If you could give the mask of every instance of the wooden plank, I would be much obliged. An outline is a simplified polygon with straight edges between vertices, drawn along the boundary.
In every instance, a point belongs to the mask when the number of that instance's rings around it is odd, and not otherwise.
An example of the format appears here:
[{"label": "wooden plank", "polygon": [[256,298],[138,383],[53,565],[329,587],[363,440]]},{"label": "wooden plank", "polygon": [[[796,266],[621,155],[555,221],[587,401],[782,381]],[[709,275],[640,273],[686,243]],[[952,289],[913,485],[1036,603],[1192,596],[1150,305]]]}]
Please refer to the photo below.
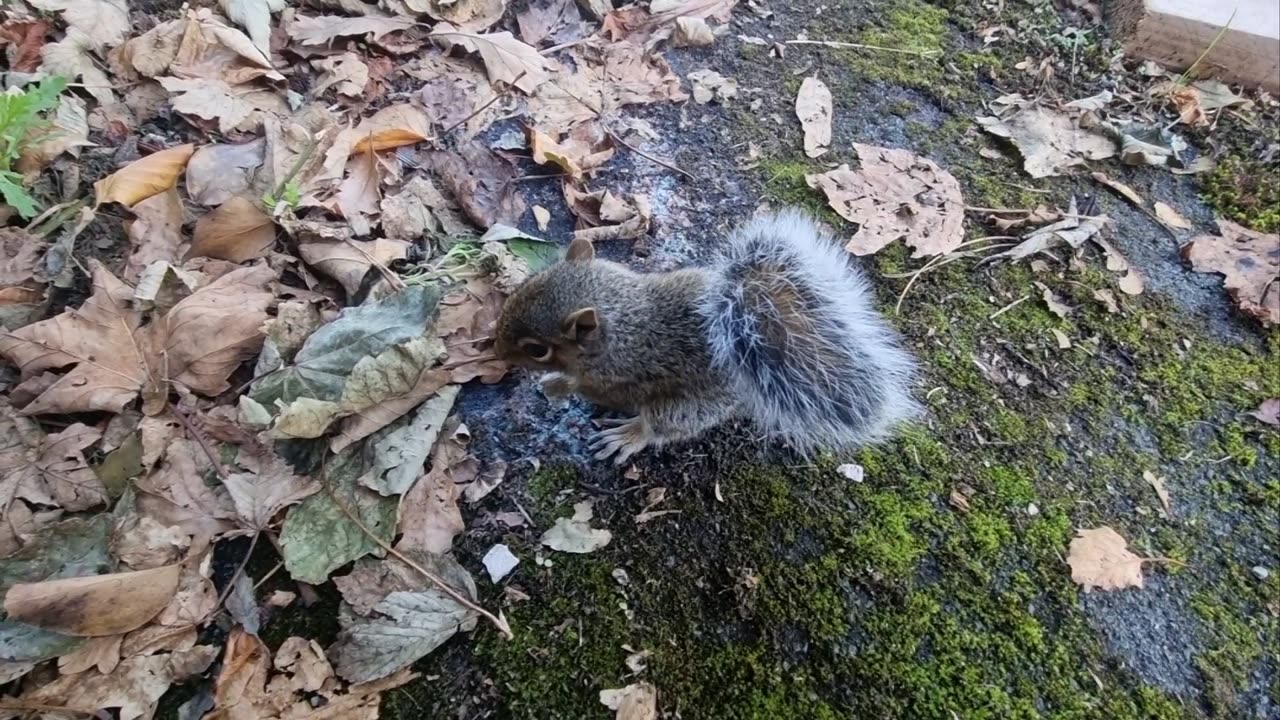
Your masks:
[{"label": "wooden plank", "polygon": [[[1114,37],[1122,41],[1126,54],[1142,59],[1155,61],[1173,70],[1181,71],[1192,65],[1206,48],[1213,47],[1197,69],[1196,75],[1264,89],[1274,93],[1280,92],[1280,1],[1272,0],[1113,0],[1107,4],[1108,20]],[[1215,45],[1213,40],[1230,19],[1230,26]]]}]

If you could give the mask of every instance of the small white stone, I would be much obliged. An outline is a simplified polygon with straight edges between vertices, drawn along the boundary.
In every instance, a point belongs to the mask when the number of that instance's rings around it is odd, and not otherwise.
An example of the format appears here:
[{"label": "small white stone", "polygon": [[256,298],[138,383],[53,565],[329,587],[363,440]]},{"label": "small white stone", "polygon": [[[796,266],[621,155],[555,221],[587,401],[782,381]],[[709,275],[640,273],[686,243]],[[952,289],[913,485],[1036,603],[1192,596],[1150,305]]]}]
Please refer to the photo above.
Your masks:
[{"label": "small white stone", "polygon": [[505,544],[496,544],[487,552],[482,561],[493,582],[497,583],[514,569],[520,561]]},{"label": "small white stone", "polygon": [[837,471],[846,478],[856,483],[863,482],[865,474],[864,468],[860,465],[852,463],[839,465]]},{"label": "small white stone", "polygon": [[1252,573],[1258,580],[1263,581],[1267,580],[1270,576],[1270,570],[1262,565],[1252,567],[1251,570]]},{"label": "small white stone", "polygon": [[1027,508],[1028,515],[1033,517],[1038,515],[1040,511],[1037,504],[1033,503],[1030,503]]}]

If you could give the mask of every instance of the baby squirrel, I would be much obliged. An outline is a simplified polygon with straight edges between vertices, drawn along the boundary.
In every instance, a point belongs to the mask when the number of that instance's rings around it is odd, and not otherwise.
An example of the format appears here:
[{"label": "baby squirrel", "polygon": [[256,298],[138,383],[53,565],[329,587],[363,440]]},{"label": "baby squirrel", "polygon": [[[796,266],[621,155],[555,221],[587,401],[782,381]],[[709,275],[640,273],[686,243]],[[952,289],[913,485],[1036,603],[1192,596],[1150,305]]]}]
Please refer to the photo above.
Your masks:
[{"label": "baby squirrel", "polygon": [[804,214],[790,210],[752,220],[737,230],[709,266],[642,275],[614,262],[595,259],[592,243],[578,238],[570,245],[565,260],[528,279],[507,300],[497,327],[496,353],[507,362],[550,372],[542,381],[549,397],[575,392],[606,408],[638,413],[629,419],[601,421],[610,428],[596,435],[591,446],[599,460],[614,456],[619,465],[644,448],[692,438],[729,418],[746,417],[804,454],[818,448],[849,449],[883,439],[900,423],[919,412],[909,392],[916,365],[895,334],[873,308],[869,285],[837,243]]}]

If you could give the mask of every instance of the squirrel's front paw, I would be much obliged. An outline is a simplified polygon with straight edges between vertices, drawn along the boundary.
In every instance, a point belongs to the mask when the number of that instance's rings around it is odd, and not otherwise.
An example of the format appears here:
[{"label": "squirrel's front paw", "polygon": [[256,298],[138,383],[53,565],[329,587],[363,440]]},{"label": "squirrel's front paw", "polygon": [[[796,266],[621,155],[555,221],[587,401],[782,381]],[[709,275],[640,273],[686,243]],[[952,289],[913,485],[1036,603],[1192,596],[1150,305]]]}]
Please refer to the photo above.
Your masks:
[{"label": "squirrel's front paw", "polygon": [[645,423],[638,416],[624,420],[606,420],[601,422],[614,426],[593,436],[588,449],[596,451],[594,457],[600,461],[615,455],[614,464],[621,466],[633,455],[649,446],[653,439]]},{"label": "squirrel's front paw", "polygon": [[575,389],[573,381],[570,377],[562,373],[557,372],[553,372],[542,376],[538,381],[541,390],[545,397],[549,399],[561,399],[566,397],[573,393]]}]

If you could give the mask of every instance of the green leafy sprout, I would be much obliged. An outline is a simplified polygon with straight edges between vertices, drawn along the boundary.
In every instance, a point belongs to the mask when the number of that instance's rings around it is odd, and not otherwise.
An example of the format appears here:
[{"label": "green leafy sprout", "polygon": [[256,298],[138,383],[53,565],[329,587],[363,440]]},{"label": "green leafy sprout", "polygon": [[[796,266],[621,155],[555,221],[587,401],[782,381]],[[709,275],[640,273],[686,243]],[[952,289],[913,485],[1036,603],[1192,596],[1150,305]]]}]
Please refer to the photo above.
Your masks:
[{"label": "green leafy sprout", "polygon": [[52,124],[44,115],[57,106],[59,96],[66,87],[66,79],[59,77],[52,77],[25,88],[15,88],[0,94],[0,193],[7,204],[11,206],[24,218],[30,218],[37,214],[38,205],[35,199],[24,186],[22,175],[11,168],[26,147],[48,133]]}]

